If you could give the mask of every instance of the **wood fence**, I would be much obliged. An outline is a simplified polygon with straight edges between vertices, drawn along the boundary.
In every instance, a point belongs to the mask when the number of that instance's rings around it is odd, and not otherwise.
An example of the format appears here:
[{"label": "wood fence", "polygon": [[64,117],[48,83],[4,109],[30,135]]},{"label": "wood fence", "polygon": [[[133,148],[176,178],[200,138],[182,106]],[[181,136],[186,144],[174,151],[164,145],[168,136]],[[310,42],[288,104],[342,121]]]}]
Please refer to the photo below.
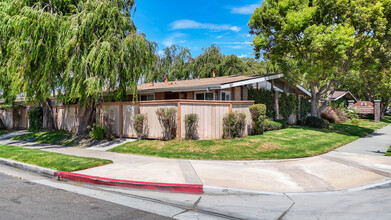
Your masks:
[{"label": "wood fence", "polygon": [[146,115],[147,119],[148,135],[147,137],[153,139],[162,139],[163,137],[161,125],[160,125],[155,111],[160,108],[169,108],[174,107],[177,111],[177,121],[178,123],[177,138],[185,138],[185,124],[184,119],[186,114],[195,113],[199,115],[198,128],[198,135],[199,139],[217,139],[222,138],[223,124],[223,117],[230,111],[238,112],[246,114],[246,124],[245,135],[249,134],[251,131],[251,119],[249,110],[249,106],[253,104],[253,101],[207,101],[185,100],[163,100],[159,101],[145,101],[136,103],[130,102],[101,103],[97,105],[99,117],[99,122],[103,127],[108,125],[104,123],[111,123],[113,133],[120,137],[137,137],[133,125],[135,115],[140,113]]}]

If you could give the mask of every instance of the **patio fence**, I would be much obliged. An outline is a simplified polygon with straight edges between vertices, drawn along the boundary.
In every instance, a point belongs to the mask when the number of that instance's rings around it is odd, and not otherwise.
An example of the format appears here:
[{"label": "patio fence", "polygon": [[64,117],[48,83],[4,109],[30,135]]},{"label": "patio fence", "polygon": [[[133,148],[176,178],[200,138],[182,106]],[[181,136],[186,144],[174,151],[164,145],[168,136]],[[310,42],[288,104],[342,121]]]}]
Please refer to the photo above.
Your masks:
[{"label": "patio fence", "polygon": [[[162,100],[158,101],[143,101],[135,103],[133,102],[115,102],[101,103],[97,104],[97,122],[102,126],[106,126],[110,123],[114,134],[119,137],[137,137],[133,124],[135,115],[140,113],[146,115],[148,131],[147,138],[154,139],[163,139],[162,129],[155,112],[160,108],[169,108],[174,107],[177,111],[177,119],[178,125],[177,134],[177,138],[185,138],[185,124],[184,120],[186,114],[195,113],[199,115],[198,128],[198,135],[199,139],[217,139],[222,138],[223,132],[223,117],[230,111],[242,113],[246,113],[246,121],[245,136],[251,133],[251,118],[249,110],[249,106],[255,103],[252,101],[209,101],[187,100]],[[72,132],[76,131],[78,124],[78,119],[77,117],[79,108],[78,105],[70,105],[68,106],[54,106],[57,120],[57,125],[60,130],[64,130]]]}]

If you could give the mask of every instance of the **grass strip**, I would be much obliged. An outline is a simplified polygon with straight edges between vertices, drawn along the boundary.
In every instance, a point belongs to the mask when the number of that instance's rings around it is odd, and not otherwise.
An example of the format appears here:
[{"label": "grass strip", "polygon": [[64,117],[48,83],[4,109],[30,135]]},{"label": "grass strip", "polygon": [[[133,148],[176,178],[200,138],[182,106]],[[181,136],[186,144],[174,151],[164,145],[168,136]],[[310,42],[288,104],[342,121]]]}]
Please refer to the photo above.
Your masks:
[{"label": "grass strip", "polygon": [[4,145],[0,145],[0,157],[13,160],[35,165],[59,171],[73,172],[74,171],[86,169],[103,165],[112,163],[112,161],[108,160],[93,158],[81,157],[50,152],[39,150],[13,146]]}]

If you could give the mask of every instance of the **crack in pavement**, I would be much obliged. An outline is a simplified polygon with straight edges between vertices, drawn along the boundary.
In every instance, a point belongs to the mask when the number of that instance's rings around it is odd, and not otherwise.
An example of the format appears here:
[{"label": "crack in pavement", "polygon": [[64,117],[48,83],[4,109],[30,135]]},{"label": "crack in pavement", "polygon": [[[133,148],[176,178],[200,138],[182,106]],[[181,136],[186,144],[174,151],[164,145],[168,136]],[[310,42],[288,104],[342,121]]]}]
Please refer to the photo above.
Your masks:
[{"label": "crack in pavement", "polygon": [[290,207],[278,217],[278,220],[282,220],[284,217],[290,210],[295,204],[295,201],[289,197],[286,193],[283,193],[288,199],[292,201],[292,203]]}]

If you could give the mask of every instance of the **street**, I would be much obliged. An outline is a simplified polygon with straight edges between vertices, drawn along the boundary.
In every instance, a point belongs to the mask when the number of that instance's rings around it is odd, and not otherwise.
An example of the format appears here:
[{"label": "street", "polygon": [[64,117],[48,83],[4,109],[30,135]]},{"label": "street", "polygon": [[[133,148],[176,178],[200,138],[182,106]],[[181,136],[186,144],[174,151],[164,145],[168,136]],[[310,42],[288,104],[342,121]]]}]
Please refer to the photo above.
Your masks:
[{"label": "street", "polygon": [[391,205],[391,181],[373,184],[368,186],[344,191],[305,193],[267,193],[243,192],[228,189],[224,194],[215,189],[216,195],[211,188],[202,195],[195,195],[156,191],[150,191],[58,181],[51,178],[47,178],[5,166],[0,165],[0,219],[109,219],[250,219],[375,219],[391,219],[391,214],[388,209]]},{"label": "street", "polygon": [[9,220],[16,219],[170,219],[165,217],[157,215],[120,205],[62,190],[46,186],[25,180],[13,177],[0,173],[0,219],[5,219]]}]

